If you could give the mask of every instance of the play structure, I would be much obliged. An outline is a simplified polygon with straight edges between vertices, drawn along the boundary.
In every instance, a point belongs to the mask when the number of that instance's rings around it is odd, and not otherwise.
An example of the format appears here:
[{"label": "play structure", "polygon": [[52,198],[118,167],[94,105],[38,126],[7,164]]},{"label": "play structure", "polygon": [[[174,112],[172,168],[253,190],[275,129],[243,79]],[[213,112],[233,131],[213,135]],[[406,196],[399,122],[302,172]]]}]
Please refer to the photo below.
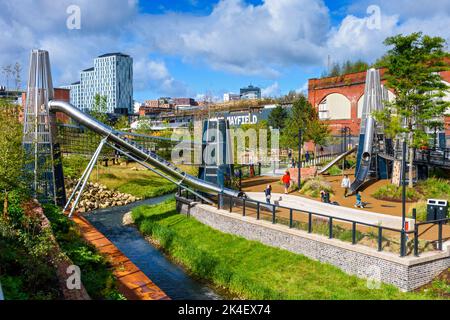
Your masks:
[{"label": "play structure", "polygon": [[[241,196],[241,192],[225,188],[217,183],[191,176],[143,146],[128,139],[125,134],[115,130],[76,108],[69,103],[62,101],[53,100],[54,96],[50,67],[49,55],[47,51],[39,50],[32,50],[30,70],[25,111],[24,134],[23,144],[27,154],[33,160],[27,169],[34,175],[32,188],[36,198],[43,200],[50,199],[56,203],[65,204],[65,209],[71,208],[70,216],[72,215],[79,201],[93,169],[104,146],[107,145],[116,151],[182,188],[187,190],[206,202],[212,202],[205,194],[224,194],[237,197]],[[55,142],[56,130],[56,112],[64,113],[81,125],[102,137],[101,141],[73,192],[67,201],[65,200],[64,181],[61,164],[58,153],[58,146]]]},{"label": "play structure", "polygon": [[355,179],[351,186],[350,190],[354,193],[359,190],[372,181],[379,179],[388,179],[388,160],[379,156],[379,153],[385,150],[386,144],[391,144],[385,138],[382,126],[374,120],[373,113],[384,109],[383,101],[387,101],[388,97],[386,88],[381,85],[380,75],[378,70],[374,69],[368,69],[366,79],[365,93],[358,146],[346,151],[332,161],[319,171],[320,175],[327,171],[334,165],[351,154],[357,151],[357,162],[356,166]]},{"label": "play structure", "polygon": [[[392,178],[394,183],[400,184],[400,165],[402,156],[399,142],[395,143],[384,134],[384,130],[382,125],[376,121],[373,115],[375,111],[381,111],[385,106],[385,101],[388,101],[388,91],[381,83],[379,71],[375,69],[368,69],[366,78],[365,93],[358,146],[343,153],[320,170],[319,174],[325,173],[334,165],[352,153],[357,151],[357,159],[355,175],[355,179],[350,188],[351,192],[354,193],[362,189],[370,183],[380,179],[387,179]],[[428,171],[430,167],[450,168],[450,150],[445,148],[445,134],[439,133],[439,142],[440,148],[436,148],[423,150],[416,150],[413,155],[414,157],[413,162],[417,170],[417,179],[426,179],[428,176]]]}]

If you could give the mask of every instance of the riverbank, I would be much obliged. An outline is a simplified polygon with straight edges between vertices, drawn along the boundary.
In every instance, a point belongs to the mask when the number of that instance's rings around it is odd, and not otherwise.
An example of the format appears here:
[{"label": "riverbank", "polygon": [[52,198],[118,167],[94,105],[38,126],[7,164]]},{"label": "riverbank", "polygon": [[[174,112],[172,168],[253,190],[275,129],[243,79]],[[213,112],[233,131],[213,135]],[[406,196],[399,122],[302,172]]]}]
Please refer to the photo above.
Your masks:
[{"label": "riverbank", "polygon": [[124,225],[124,216],[136,206],[149,205],[156,204],[168,200],[174,196],[168,195],[142,201],[124,206],[104,209],[91,212],[82,216],[87,220],[99,231],[133,263],[146,275],[162,290],[173,300],[213,300],[234,298],[222,290],[213,287],[206,281],[198,279],[192,276],[183,268],[171,260],[157,247],[148,242],[133,225]]},{"label": "riverbank", "polygon": [[317,262],[302,256],[279,249],[266,246],[260,243],[223,233],[206,226],[191,218],[176,213],[174,200],[170,200],[155,206],[144,206],[134,209],[132,213],[135,222],[143,234],[151,237],[155,241],[176,261],[184,266],[196,276],[211,281],[217,286],[226,288],[243,299],[346,299],[350,300],[363,299],[438,299],[442,297],[432,292],[406,293],[401,292],[395,287],[383,284],[379,290],[372,290],[367,287],[367,282],[354,276],[350,276],[333,266]]}]

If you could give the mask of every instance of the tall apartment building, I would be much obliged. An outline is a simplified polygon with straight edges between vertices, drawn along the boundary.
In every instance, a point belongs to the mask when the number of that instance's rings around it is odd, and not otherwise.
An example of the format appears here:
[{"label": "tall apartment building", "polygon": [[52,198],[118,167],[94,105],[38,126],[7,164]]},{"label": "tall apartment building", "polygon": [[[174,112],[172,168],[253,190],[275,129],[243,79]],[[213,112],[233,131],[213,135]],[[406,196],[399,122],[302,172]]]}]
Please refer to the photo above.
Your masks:
[{"label": "tall apartment building", "polygon": [[120,53],[109,53],[97,57],[94,61],[94,67],[81,71],[80,76],[80,81],[62,88],[70,89],[70,93],[71,103],[75,106],[84,111],[90,111],[94,103],[94,98],[97,94],[107,97],[107,112],[123,114],[126,113],[133,113],[133,59],[128,55]]}]

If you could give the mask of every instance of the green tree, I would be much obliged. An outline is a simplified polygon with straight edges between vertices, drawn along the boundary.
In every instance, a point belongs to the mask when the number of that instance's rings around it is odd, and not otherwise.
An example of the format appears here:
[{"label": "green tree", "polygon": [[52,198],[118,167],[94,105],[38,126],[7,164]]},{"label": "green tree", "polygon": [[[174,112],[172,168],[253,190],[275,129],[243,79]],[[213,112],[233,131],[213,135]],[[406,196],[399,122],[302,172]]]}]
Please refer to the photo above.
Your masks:
[{"label": "green tree", "polygon": [[449,88],[442,80],[439,71],[448,70],[449,66],[444,58],[450,56],[445,51],[445,40],[439,37],[430,37],[419,32],[408,35],[399,35],[387,38],[384,43],[388,46],[392,46],[385,57],[381,61],[387,69],[386,78],[388,87],[396,93],[396,100],[392,103],[387,103],[388,108],[380,112],[375,113],[375,118],[383,123],[390,134],[398,138],[403,134],[408,143],[409,153],[409,186],[413,187],[413,155],[414,149],[428,143],[428,137],[425,129],[430,126],[437,127],[436,121],[441,121],[450,103],[442,100]]},{"label": "green tree", "polygon": [[114,125],[114,128],[118,130],[121,130],[128,129],[130,125],[128,116],[121,116],[116,122]]},{"label": "green tree", "polygon": [[18,107],[3,99],[0,99],[0,184],[0,189],[4,197],[3,215],[6,216],[8,211],[8,194],[13,190],[24,187],[25,183],[24,176],[23,176],[25,161],[25,156],[22,144],[22,134],[23,128],[19,120],[19,111]]},{"label": "green tree", "polygon": [[105,96],[101,96],[100,94],[96,94],[94,97],[94,103],[91,109],[91,110],[90,114],[95,118],[101,122],[106,123],[110,122],[107,113],[107,97]]},{"label": "green tree", "polygon": [[325,122],[321,121],[317,118],[316,118],[314,119],[313,119],[309,128],[308,136],[310,140],[310,141],[314,142],[315,146],[315,152],[316,156],[318,154],[317,150],[318,146],[326,146],[328,143],[331,136],[331,134],[330,136],[331,131],[329,127]]},{"label": "green tree", "polygon": [[269,115],[268,120],[268,125],[273,128],[276,129],[282,129],[285,127],[285,123],[288,116],[288,112],[280,105],[279,105],[274,109],[273,109]]},{"label": "green tree", "polygon": [[310,103],[304,95],[301,95],[293,104],[290,115],[286,122],[286,125],[284,129],[281,133],[281,138],[280,145],[287,148],[297,149],[299,143],[298,138],[299,130],[302,129],[302,144],[307,141],[311,141],[311,134],[314,129],[311,128],[315,127],[318,123],[318,115],[317,111]]}]

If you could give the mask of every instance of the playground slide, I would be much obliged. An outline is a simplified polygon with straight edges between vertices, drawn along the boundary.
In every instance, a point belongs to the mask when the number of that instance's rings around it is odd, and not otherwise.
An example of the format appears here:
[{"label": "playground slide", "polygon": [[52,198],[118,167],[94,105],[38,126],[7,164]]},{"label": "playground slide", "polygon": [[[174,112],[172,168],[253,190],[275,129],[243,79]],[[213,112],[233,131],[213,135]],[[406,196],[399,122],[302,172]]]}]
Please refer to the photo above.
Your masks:
[{"label": "playground slide", "polygon": [[81,111],[69,103],[62,101],[53,100],[48,103],[50,112],[62,112],[82,125],[105,138],[111,143],[126,151],[136,158],[163,172],[169,177],[175,180],[179,180],[179,185],[193,188],[194,190],[212,194],[217,194],[221,193],[236,197],[242,196],[242,192],[220,187],[214,184],[202,180],[192,176],[184,172],[169,162],[150,151],[144,148],[138,144],[127,139],[123,134],[113,129]]},{"label": "playground slide", "polygon": [[362,151],[361,159],[356,174],[354,182],[351,185],[350,190],[353,194],[362,187],[367,180],[370,172],[370,168],[372,159],[372,150],[373,138],[375,126],[375,122],[372,116],[369,116],[366,123],[364,139],[364,143],[360,147]]},{"label": "playground slide", "polygon": [[356,152],[358,147],[356,146],[350,150],[346,151],[348,152],[343,153],[337,157],[321,169],[318,173],[319,174],[323,174],[326,172],[337,163],[344,158],[353,153]]}]

